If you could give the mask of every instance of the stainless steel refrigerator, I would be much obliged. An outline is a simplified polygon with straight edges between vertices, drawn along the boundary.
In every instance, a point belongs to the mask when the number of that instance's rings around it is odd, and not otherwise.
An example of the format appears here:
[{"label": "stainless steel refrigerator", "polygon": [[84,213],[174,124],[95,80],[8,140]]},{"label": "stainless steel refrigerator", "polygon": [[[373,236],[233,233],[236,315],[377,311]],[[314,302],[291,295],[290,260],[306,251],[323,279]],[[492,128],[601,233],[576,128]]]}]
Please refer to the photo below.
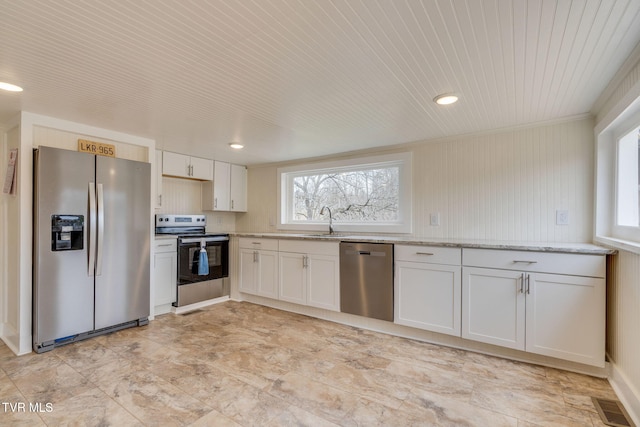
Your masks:
[{"label": "stainless steel refrigerator", "polygon": [[120,329],[147,323],[150,309],[150,165],[145,163],[41,146],[34,152],[34,246],[33,271],[33,350],[40,353],[64,344]]}]

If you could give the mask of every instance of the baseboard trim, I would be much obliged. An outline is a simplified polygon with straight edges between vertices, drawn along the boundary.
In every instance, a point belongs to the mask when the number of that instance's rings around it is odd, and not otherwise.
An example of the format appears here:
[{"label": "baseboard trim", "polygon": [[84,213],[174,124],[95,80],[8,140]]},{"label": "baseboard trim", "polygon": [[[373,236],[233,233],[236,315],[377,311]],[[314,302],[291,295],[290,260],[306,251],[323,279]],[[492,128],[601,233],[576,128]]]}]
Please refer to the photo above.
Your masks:
[{"label": "baseboard trim", "polygon": [[611,362],[611,372],[609,377],[609,381],[616,394],[624,406],[634,424],[640,426],[640,393],[632,384],[624,373],[619,368],[615,363]]}]

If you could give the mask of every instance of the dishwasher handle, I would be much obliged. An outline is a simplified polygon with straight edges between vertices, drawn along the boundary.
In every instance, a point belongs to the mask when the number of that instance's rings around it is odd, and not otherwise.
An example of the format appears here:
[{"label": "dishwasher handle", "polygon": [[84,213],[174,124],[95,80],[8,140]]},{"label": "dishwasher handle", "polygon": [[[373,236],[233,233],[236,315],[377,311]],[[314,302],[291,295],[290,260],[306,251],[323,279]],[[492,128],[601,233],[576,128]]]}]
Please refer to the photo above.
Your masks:
[{"label": "dishwasher handle", "polygon": [[351,250],[346,250],[345,253],[347,255],[352,255],[371,256],[384,257],[388,254],[382,251],[371,251]]}]

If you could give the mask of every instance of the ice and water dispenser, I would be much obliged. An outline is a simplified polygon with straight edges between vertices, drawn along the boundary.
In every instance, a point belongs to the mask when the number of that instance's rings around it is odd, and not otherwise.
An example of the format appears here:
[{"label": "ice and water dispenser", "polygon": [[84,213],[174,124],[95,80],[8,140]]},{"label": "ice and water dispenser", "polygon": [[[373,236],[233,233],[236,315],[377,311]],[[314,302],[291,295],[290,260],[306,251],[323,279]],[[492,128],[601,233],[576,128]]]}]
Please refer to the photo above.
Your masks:
[{"label": "ice and water dispenser", "polygon": [[84,232],[84,215],[52,215],[51,219],[51,245],[52,251],[83,250]]}]

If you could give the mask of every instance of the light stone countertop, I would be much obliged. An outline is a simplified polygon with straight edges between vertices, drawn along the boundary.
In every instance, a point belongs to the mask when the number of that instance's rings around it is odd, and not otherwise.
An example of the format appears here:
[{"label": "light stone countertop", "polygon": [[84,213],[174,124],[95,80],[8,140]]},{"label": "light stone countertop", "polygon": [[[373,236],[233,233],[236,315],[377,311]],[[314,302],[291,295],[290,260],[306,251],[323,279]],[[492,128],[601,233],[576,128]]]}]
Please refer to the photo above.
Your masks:
[{"label": "light stone countertop", "polygon": [[527,242],[513,241],[477,240],[453,239],[441,239],[425,237],[403,236],[359,235],[344,233],[336,233],[332,235],[320,232],[298,233],[248,233],[232,232],[231,236],[239,237],[285,239],[324,241],[336,241],[382,243],[386,243],[443,247],[490,249],[566,253],[601,255],[611,255],[618,252],[615,250],[588,243]]}]

